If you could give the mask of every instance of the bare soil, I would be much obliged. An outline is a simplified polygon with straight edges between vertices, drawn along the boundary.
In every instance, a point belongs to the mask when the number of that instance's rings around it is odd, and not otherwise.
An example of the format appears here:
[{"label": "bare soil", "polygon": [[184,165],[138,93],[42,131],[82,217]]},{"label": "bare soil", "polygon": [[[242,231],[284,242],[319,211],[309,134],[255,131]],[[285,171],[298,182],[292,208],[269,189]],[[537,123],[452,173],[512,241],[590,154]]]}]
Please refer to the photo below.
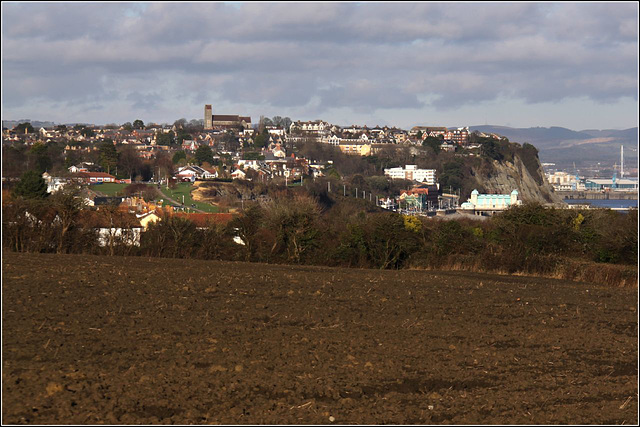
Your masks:
[{"label": "bare soil", "polygon": [[2,356],[2,423],[7,424],[131,424],[136,423],[271,424],[478,424],[638,424],[638,289],[607,288],[547,279],[450,272],[359,270],[186,260],[8,253],[3,252]]}]

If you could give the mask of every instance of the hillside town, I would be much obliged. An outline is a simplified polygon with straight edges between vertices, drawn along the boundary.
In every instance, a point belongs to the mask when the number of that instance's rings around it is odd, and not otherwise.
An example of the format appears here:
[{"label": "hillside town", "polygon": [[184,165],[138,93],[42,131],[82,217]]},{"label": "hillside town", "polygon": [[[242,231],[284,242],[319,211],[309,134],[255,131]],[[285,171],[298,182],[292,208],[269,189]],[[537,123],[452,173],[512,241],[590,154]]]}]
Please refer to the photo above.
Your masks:
[{"label": "hillside town", "polygon": [[[456,147],[475,148],[469,144],[469,127],[456,128],[414,126],[410,131],[397,128],[357,126],[340,127],[321,120],[302,122],[292,122],[287,118],[275,123],[271,120],[262,118],[258,124],[251,124],[251,118],[234,115],[212,115],[212,119],[200,121],[195,119],[188,123],[183,119],[171,125],[145,124],[141,122],[134,124],[96,126],[79,124],[72,127],[61,125],[50,128],[32,129],[29,124],[7,128],[3,127],[3,143],[24,144],[29,147],[35,144],[65,143],[64,154],[73,153],[84,155],[99,150],[99,144],[108,141],[117,146],[124,145],[134,148],[139,158],[149,160],[161,153],[175,154],[180,151],[192,156],[200,147],[209,147],[214,153],[214,161],[228,155],[234,162],[235,169],[243,169],[243,164],[271,177],[289,175],[295,177],[308,172],[309,166],[316,173],[318,168],[308,164],[307,160],[299,157],[295,152],[295,143],[311,140],[335,146],[344,154],[366,156],[375,155],[386,149],[392,150],[404,146],[421,146],[429,137],[439,139],[440,150],[455,151]],[[285,159],[300,160],[298,165],[275,161]],[[243,163],[242,160],[261,160],[253,163]],[[247,159],[256,154],[261,159]]]},{"label": "hillside town", "polygon": [[7,2],[2,3],[2,425],[327,425],[639,425],[638,348],[638,249],[638,32],[639,2],[154,2]]},{"label": "hillside town", "polygon": [[[225,223],[248,202],[268,197],[264,195],[238,195],[217,204],[191,194],[204,183],[226,184],[236,182],[248,182],[289,186],[302,185],[304,181],[339,176],[331,159],[340,152],[348,158],[388,159],[401,150],[411,155],[430,147],[435,154],[442,152],[464,157],[479,156],[487,151],[478,141],[506,141],[501,135],[469,131],[468,127],[415,126],[409,130],[386,126],[371,127],[355,125],[342,127],[323,120],[293,121],[287,117],[261,118],[255,124],[249,116],[212,114],[212,105],[204,105],[204,120],[178,120],[171,125],[141,122],[99,126],[90,124],[58,125],[35,128],[28,121],[3,130],[3,182],[19,180],[30,161],[40,167],[48,194],[56,193],[70,184],[81,186],[84,206],[98,210],[105,205],[117,205],[122,213],[129,215],[123,224],[135,224],[137,240],[149,223],[177,214],[203,225],[208,220]],[[378,192],[344,181],[343,189],[333,188],[345,196],[364,199],[378,207],[407,215],[444,216],[456,213],[484,217],[523,203],[516,187],[503,194],[482,194],[475,188],[466,200],[462,199],[460,188],[442,186],[436,169],[421,168],[411,163],[395,163],[381,169],[382,177],[402,184],[393,191]],[[556,191],[611,190],[611,183],[582,179],[560,172],[546,175]],[[614,178],[614,190],[637,190],[637,182]],[[311,150],[302,153],[301,147],[327,148],[332,155],[314,158]],[[103,226],[98,233],[123,233],[123,229]],[[55,146],[63,165],[50,160]],[[152,186],[156,191],[146,191],[144,186]],[[178,185],[183,192],[176,193]],[[130,190],[138,184],[137,191]]]},{"label": "hillside town", "polygon": [[[67,165],[67,171],[45,171],[50,191],[55,191],[71,180],[87,184],[144,182],[189,181],[224,178],[268,181],[280,178],[288,183],[308,177],[312,178],[324,175],[331,164],[302,156],[296,149],[300,143],[312,141],[336,147],[344,154],[355,156],[372,156],[402,148],[421,146],[428,140],[435,141],[441,151],[453,151],[459,148],[473,149],[478,147],[470,143],[468,127],[455,128],[417,126],[408,131],[394,127],[338,126],[321,120],[292,122],[289,118],[263,118],[255,125],[250,117],[235,115],[211,115],[211,105],[205,105],[205,120],[180,120],[171,125],[145,124],[139,120],[121,125],[108,125],[102,126],[77,124],[73,126],[60,125],[35,129],[27,122],[9,129],[3,127],[3,145],[24,146],[29,150],[40,145],[62,144],[62,154]],[[157,169],[138,172],[135,178],[105,161],[104,146],[105,142],[135,155],[139,161],[155,161],[161,157],[170,157],[174,166],[170,172],[159,177]],[[391,178],[412,180],[417,184],[438,186],[434,170],[417,170],[413,164],[401,167],[385,169],[384,173]]]}]

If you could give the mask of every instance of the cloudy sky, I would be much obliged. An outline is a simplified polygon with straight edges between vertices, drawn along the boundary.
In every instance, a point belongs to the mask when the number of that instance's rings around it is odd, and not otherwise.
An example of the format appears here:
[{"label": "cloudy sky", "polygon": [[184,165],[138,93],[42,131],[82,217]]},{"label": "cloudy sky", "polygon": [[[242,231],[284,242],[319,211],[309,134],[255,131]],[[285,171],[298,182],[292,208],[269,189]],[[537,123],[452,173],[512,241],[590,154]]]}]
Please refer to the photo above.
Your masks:
[{"label": "cloudy sky", "polygon": [[58,122],[122,123],[140,118],[145,122],[171,123],[179,118],[202,118],[204,103],[211,103],[215,114],[249,114],[255,123],[260,116],[287,116],[294,120],[324,119],[336,124],[396,125],[407,129],[415,125],[456,126],[491,124],[517,127],[560,126],[576,129],[623,129],[638,125],[638,4],[634,2],[610,3],[115,3],[2,3],[2,119],[11,120],[26,118]]}]

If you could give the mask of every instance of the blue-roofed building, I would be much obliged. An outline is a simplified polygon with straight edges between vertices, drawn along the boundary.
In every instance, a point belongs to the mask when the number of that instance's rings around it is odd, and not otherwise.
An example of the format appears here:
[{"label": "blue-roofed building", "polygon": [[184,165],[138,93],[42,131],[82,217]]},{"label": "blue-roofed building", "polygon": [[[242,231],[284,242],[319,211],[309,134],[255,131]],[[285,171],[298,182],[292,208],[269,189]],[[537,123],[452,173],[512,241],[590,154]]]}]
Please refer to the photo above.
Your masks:
[{"label": "blue-roofed building", "polygon": [[479,215],[486,213],[490,214],[499,211],[505,210],[514,205],[521,205],[522,201],[518,199],[518,191],[514,190],[509,194],[481,194],[475,189],[471,192],[471,197],[464,203],[460,206],[460,210],[468,212],[471,211]]},{"label": "blue-roofed building", "polygon": [[604,191],[608,190],[627,191],[638,191],[638,180],[622,179],[616,179],[615,175],[613,179],[586,179],[585,186],[587,191]]}]

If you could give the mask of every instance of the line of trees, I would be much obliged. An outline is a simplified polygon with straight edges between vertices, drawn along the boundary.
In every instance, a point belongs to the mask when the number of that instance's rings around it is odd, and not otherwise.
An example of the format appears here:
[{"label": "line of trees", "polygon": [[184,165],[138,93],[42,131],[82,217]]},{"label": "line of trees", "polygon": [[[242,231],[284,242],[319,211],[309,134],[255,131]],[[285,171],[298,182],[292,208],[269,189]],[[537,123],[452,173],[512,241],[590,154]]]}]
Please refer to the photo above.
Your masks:
[{"label": "line of trees", "polygon": [[[67,138],[61,138],[47,143],[37,142],[30,146],[22,144],[3,144],[2,151],[2,165],[4,177],[18,178],[27,170],[36,170],[42,173],[46,171],[53,175],[63,176],[67,173],[70,166],[85,162],[89,162],[98,165],[106,172],[112,174],[118,173],[120,178],[127,178],[131,176],[142,177],[144,181],[149,178],[158,167],[164,167],[171,164],[164,159],[158,161],[146,162],[141,159],[136,161],[131,154],[134,150],[125,144],[114,145],[113,141],[109,138],[100,139],[94,143]],[[184,139],[192,139],[192,135],[203,130],[203,120],[192,120],[180,119],[175,121],[176,132],[171,131],[167,133],[157,132],[157,145],[180,145]],[[108,125],[104,128],[113,129],[122,128],[129,131],[137,129],[155,129],[157,125],[150,123],[146,125],[142,120],[137,119],[132,122],[127,122],[120,126],[115,124]],[[84,137],[95,137],[95,131],[91,128],[77,123],[72,129],[78,130]],[[22,123],[15,127],[18,134],[37,132],[30,123]],[[55,130],[66,131],[67,125],[57,125]],[[73,148],[65,152],[66,145]],[[98,148],[90,150],[86,148]]]},{"label": "line of trees", "polygon": [[140,158],[134,146],[124,144],[114,145],[112,140],[107,139],[98,144],[96,150],[82,153],[78,150],[69,150],[64,154],[65,143],[53,142],[45,144],[39,142],[34,144],[30,147],[9,145],[2,147],[3,177],[16,178],[21,176],[27,171],[34,171],[40,173],[47,172],[54,176],[68,176],[68,167],[84,162],[90,162],[99,167],[105,172],[121,178],[139,178],[146,181],[159,171],[163,176],[172,174],[174,167],[171,157],[168,153],[162,152],[157,153],[152,159],[147,160]]},{"label": "line of trees", "polygon": [[[250,205],[226,225],[214,222],[203,228],[197,228],[193,222],[177,216],[166,218],[150,226],[143,235],[140,247],[131,247],[123,242],[108,249],[97,247],[86,235],[91,232],[80,225],[81,211],[68,196],[57,195],[44,200],[32,201],[17,196],[11,203],[3,203],[3,247],[18,251],[125,254],[146,256],[191,258],[387,269],[416,268],[472,268],[478,271],[555,275],[559,271],[567,272],[576,262],[599,266],[616,264],[632,270],[637,278],[638,239],[637,210],[624,214],[608,210],[573,210],[551,209],[535,204],[514,207],[486,221],[468,220],[440,220],[405,216],[381,210],[362,199],[346,198],[332,194],[313,194],[303,188],[283,190],[272,196],[270,202]],[[59,222],[51,220],[56,214],[63,219]],[[51,219],[34,221],[30,216]],[[47,245],[49,239],[57,244]]]}]

